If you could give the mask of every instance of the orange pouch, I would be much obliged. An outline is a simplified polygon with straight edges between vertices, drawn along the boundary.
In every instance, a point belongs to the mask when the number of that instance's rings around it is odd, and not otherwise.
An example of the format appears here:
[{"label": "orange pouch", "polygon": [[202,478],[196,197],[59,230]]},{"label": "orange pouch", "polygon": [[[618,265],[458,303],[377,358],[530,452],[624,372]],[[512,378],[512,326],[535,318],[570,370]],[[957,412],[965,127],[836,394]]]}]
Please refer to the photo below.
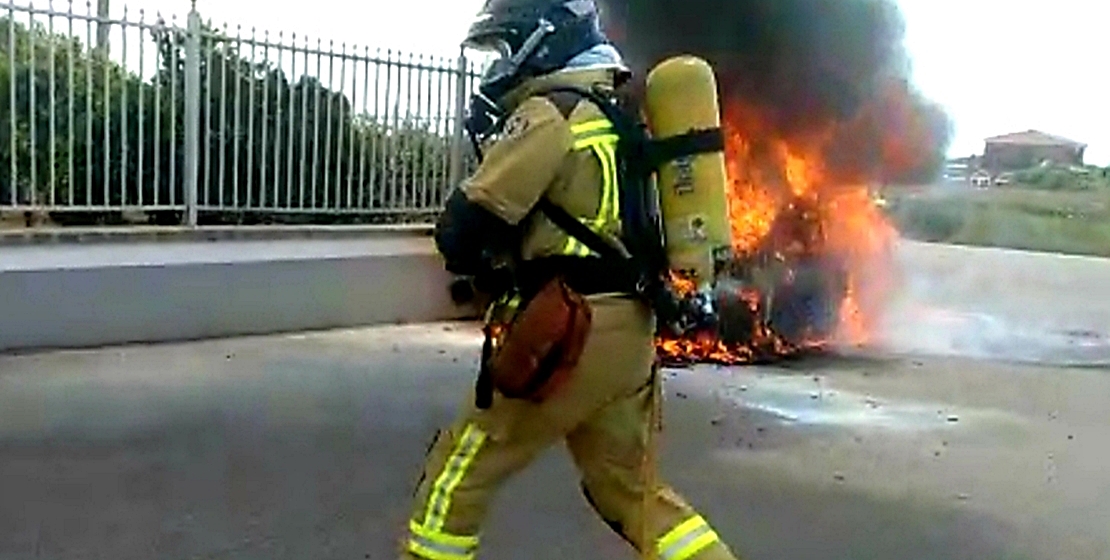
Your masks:
[{"label": "orange pouch", "polygon": [[566,383],[577,366],[588,336],[592,319],[590,307],[584,297],[567,286],[563,280],[557,278],[547,283],[512,320],[492,355],[488,367],[493,387],[509,398],[529,400],[537,403],[545,400]]}]

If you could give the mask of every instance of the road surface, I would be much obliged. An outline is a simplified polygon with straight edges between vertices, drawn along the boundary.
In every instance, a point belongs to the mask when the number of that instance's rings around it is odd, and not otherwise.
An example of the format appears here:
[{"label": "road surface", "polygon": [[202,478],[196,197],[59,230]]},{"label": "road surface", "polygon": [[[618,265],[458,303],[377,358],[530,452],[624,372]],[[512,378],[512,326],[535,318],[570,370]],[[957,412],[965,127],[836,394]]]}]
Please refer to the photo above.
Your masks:
[{"label": "road surface", "polygon": [[[450,418],[472,376],[479,336],[471,325],[441,324],[4,357],[0,365],[0,560],[50,558],[391,559],[425,447],[435,428]],[[698,368],[668,372],[662,473],[700,508],[744,559],[1110,559],[1110,372],[1096,367],[1068,368],[901,354],[887,351],[763,368]],[[588,509],[564,451],[556,448],[505,488],[487,528],[483,560],[620,559],[634,556]]]},{"label": "road surface", "polygon": [[[897,253],[899,286],[873,349],[775,367],[669,370],[661,472],[705,513],[744,559],[845,559],[1110,559],[1110,288],[1110,260],[902,243]],[[451,418],[472,377],[480,343],[473,325],[437,324],[0,357],[0,560],[41,558],[390,559],[405,519],[423,452],[435,429]],[[588,509],[565,451],[556,448],[504,488],[485,535],[483,560],[632,558],[628,550]]]}]

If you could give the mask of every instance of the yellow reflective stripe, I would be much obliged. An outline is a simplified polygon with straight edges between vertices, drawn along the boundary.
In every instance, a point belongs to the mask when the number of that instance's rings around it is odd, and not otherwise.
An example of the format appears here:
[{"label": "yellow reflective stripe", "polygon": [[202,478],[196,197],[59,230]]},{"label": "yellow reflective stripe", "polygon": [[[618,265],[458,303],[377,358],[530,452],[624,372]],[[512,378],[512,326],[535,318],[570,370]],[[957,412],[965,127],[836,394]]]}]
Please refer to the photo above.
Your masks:
[{"label": "yellow reflective stripe", "polygon": [[608,219],[615,223],[619,223],[620,217],[620,213],[619,180],[617,167],[616,152],[613,145],[605,144],[597,147],[596,152],[599,158],[604,161],[608,161],[608,171],[607,175],[608,179],[605,195],[609,197],[608,215]]},{"label": "yellow reflective stripe", "polygon": [[583,244],[573,237],[569,237],[563,247],[562,254],[573,256],[588,257],[591,252],[588,247]]},{"label": "yellow reflective stripe", "polygon": [[[575,148],[586,147],[590,148],[600,163],[602,175],[602,190],[598,213],[592,220],[578,218],[595,232],[602,232],[606,225],[619,222],[619,200],[618,179],[616,161],[615,145],[619,139],[614,135],[593,136],[576,144]],[[593,252],[577,239],[569,236],[562,249],[563,254],[584,257],[590,256]]]},{"label": "yellow reflective stripe", "polygon": [[423,526],[432,531],[441,531],[446,521],[446,515],[450,508],[451,496],[463,479],[479,450],[486,440],[487,435],[471,423],[467,426],[448,460],[444,469],[433,485]]},{"label": "yellow reflective stripe", "polygon": [[599,145],[607,145],[612,144],[614,145],[619,142],[619,136],[612,134],[599,134],[576,139],[573,145],[574,150],[581,150]]},{"label": "yellow reflective stripe", "polygon": [[615,162],[609,158],[606,150],[600,146],[596,146],[592,149],[600,162],[602,170],[602,189],[598,212],[593,222],[592,230],[600,232],[602,229],[611,218],[612,202],[612,194],[615,190],[614,172]]},{"label": "yellow reflective stripe", "polygon": [[433,543],[427,543],[414,538],[408,542],[407,547],[408,551],[419,558],[427,560],[472,560],[476,557],[473,552],[467,553],[463,553],[453,552],[450,548],[444,549]]},{"label": "yellow reflective stripe", "polygon": [[509,302],[508,307],[511,309],[517,309],[522,302],[522,299],[520,295],[515,295]]},{"label": "yellow reflective stripe", "polygon": [[484,315],[484,323],[489,324],[493,319],[494,313],[503,309],[507,309],[510,313],[514,313],[522,301],[520,295],[513,292],[508,292],[489,304]]},{"label": "yellow reflective stripe", "polygon": [[701,516],[695,516],[679,525],[661,538],[658,542],[658,549],[661,560],[689,560],[719,540],[718,536]]},{"label": "yellow reflective stripe", "polygon": [[603,119],[596,119],[575,124],[570,127],[572,135],[577,136],[612,128],[612,123],[607,119],[601,118]]},{"label": "yellow reflective stripe", "polygon": [[658,544],[660,549],[665,549],[672,546],[692,531],[708,525],[706,521],[700,516],[694,516],[680,524],[674,528],[664,536],[660,538]]},{"label": "yellow reflective stripe", "polygon": [[581,150],[592,146],[600,142],[611,142],[616,143],[619,139],[616,135],[612,133],[613,129],[612,123],[606,119],[598,119],[577,124],[571,126],[571,131],[575,141],[573,145],[573,150]]},{"label": "yellow reflective stripe", "polygon": [[453,535],[439,531],[435,531],[422,526],[414,521],[410,521],[409,527],[414,536],[418,536],[422,539],[442,545],[464,549],[472,549],[477,547],[479,543],[479,538],[472,536],[463,536]]},{"label": "yellow reflective stripe", "polygon": [[479,544],[479,538],[458,536],[430,530],[410,520],[410,529],[412,536],[408,544],[409,551],[421,557],[430,560],[468,560],[473,559]]},{"label": "yellow reflective stripe", "polygon": [[[573,150],[590,149],[598,159],[601,166],[603,183],[598,213],[593,219],[578,218],[595,232],[601,233],[607,224],[619,222],[619,199],[615,147],[619,141],[619,137],[612,133],[613,127],[609,119],[597,119],[570,126],[575,139]],[[593,253],[585,244],[569,235],[562,249],[562,253],[568,255],[586,257]]]}]

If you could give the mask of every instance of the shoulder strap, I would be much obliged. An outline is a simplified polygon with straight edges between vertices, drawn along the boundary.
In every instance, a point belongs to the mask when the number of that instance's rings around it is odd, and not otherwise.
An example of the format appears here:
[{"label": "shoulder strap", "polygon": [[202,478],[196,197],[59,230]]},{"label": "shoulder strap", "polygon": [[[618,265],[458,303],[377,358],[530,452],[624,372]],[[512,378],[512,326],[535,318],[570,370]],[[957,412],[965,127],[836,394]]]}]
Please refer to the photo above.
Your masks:
[{"label": "shoulder strap", "polygon": [[[655,210],[652,200],[654,191],[650,186],[650,176],[653,172],[648,159],[649,140],[647,131],[640,121],[628,113],[612,99],[592,89],[573,86],[556,86],[539,93],[557,104],[568,105],[568,100],[573,99],[575,107],[581,99],[588,101],[597,107],[611,124],[619,140],[617,149],[618,169],[621,187],[620,193],[624,234],[621,240],[631,257],[632,265],[643,272],[665,267],[661,233],[652,220]],[[575,227],[581,234],[572,235],[599,254],[603,254],[585,242],[585,233]],[[557,223],[562,229],[567,230],[563,225]]]},{"label": "shoulder strap", "polygon": [[[655,192],[650,177],[657,169],[654,159],[654,145],[642,123],[615,103],[594,91],[573,87],[551,88],[545,95],[561,93],[559,101],[566,103],[568,96],[584,98],[597,106],[611,123],[619,139],[618,157],[622,183],[621,193],[624,225],[629,238],[622,240],[630,254],[623,253],[556,204],[543,197],[534,208],[546,215],[552,222],[603,258],[625,263],[620,269],[628,272],[632,281],[636,283],[635,292],[655,310],[661,328],[681,333],[687,314],[676,296],[666,285],[665,272],[669,266],[663,242],[661,226],[653,217],[657,211],[651,199]],[[678,145],[665,150],[671,153],[706,147],[700,146]]]},{"label": "shoulder strap", "polygon": [[636,125],[623,110],[606,97],[591,89],[575,86],[556,86],[544,90],[539,94],[545,97],[562,110],[568,106],[569,99],[574,99],[574,105],[569,106],[571,110],[577,105],[577,101],[584,98],[597,106],[607,119],[611,121],[619,137],[627,138],[633,131],[628,129]]},{"label": "shoulder strap", "polygon": [[576,219],[568,212],[545,197],[542,197],[537,204],[538,209],[547,216],[550,220],[567,233],[581,242],[604,259],[618,261],[625,261],[630,260],[623,253],[598,234]]},{"label": "shoulder strap", "polygon": [[[549,100],[568,118],[581,100],[585,99],[597,106],[612,124],[618,137],[627,139],[627,130],[629,119],[612,102],[596,92],[587,88],[572,86],[557,86],[543,90],[540,94]],[[564,209],[543,197],[538,204],[538,209],[542,212],[556,225],[604,259],[618,261],[632,261],[633,257],[627,255],[573,217]]]},{"label": "shoulder strap", "polygon": [[[706,153],[718,152],[724,150],[724,134],[720,127],[694,130],[662,140],[644,137],[644,155],[651,171],[658,169],[663,163],[683,157]],[[555,104],[567,118],[576,104],[569,101],[572,97],[585,98],[595,104],[612,123],[618,134],[623,138],[638,124],[609,100],[592,90],[571,86],[558,86],[544,91],[543,95]]]}]

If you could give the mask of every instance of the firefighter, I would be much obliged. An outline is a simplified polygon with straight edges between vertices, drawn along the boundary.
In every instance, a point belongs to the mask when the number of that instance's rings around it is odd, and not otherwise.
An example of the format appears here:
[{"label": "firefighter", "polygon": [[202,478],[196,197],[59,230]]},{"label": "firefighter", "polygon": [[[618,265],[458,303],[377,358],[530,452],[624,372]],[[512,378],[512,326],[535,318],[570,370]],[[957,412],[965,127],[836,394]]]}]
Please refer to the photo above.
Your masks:
[{"label": "firefighter", "polygon": [[[515,281],[525,284],[557,274],[588,303],[591,323],[581,354],[565,384],[541,401],[510,397],[477,384],[454,423],[437,433],[426,457],[401,552],[401,559],[460,560],[475,559],[491,501],[503,484],[551,446],[565,442],[580,472],[583,495],[603,520],[643,555],[666,560],[725,560],[735,558],[707,521],[671,488],[644,476],[650,451],[658,384],[654,339],[657,317],[614,266],[536,209],[541,199],[549,200],[618,247],[621,224],[614,150],[617,139],[599,108],[579,96],[542,93],[560,85],[575,85],[609,93],[630,77],[620,55],[602,33],[594,0],[488,0],[470,30],[464,46],[496,52],[499,57],[486,73],[469,110],[467,128],[477,138],[483,156],[479,167],[450,197],[436,230],[436,243],[452,273],[471,276],[489,270],[502,254],[513,256]],[[535,293],[537,287],[524,285],[521,293]],[[513,557],[529,558],[523,550]]]}]

